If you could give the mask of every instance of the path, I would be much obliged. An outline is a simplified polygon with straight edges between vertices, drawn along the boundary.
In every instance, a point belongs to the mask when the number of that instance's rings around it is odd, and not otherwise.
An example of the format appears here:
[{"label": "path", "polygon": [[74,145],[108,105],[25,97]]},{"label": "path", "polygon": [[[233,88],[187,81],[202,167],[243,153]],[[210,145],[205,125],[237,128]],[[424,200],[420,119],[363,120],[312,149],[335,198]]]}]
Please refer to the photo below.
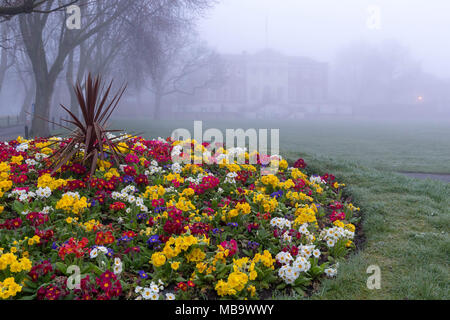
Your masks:
[{"label": "path", "polygon": [[425,173],[405,172],[399,172],[402,174],[413,178],[422,179],[427,179],[438,180],[450,183],[450,174],[439,174]]}]

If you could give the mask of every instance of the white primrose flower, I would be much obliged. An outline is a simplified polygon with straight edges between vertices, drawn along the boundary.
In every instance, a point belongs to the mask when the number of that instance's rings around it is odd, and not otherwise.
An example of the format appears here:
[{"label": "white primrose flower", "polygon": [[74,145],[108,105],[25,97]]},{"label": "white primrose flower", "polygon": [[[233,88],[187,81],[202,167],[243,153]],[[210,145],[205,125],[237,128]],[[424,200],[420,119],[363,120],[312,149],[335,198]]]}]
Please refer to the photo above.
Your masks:
[{"label": "white primrose flower", "polygon": [[106,247],[102,246],[98,246],[98,248],[97,246],[98,250],[102,251],[101,252],[106,254],[107,252],[108,254],[108,249]]},{"label": "white primrose flower", "polygon": [[120,198],[120,193],[115,191],[114,190],[111,194],[111,198],[115,200],[121,199]]},{"label": "white primrose flower", "polygon": [[50,212],[54,210],[53,208],[49,206],[45,206],[41,211],[41,213],[45,214],[49,214]]},{"label": "white primrose flower", "polygon": [[153,293],[151,296],[151,300],[159,300],[160,295],[157,293]]},{"label": "white primrose flower", "polygon": [[171,169],[174,173],[181,173],[182,169],[182,166],[178,163],[176,162],[172,164]]},{"label": "white primrose flower", "polygon": [[325,274],[329,277],[333,277],[337,275],[337,269],[332,268],[328,268],[324,270]]},{"label": "white primrose flower", "polygon": [[117,275],[121,274],[123,270],[122,269],[122,264],[118,265],[116,265],[113,267],[113,271],[115,275]]},{"label": "white primrose flower", "polygon": [[174,187],[172,186],[165,188],[165,192],[168,193],[176,191]]},{"label": "white primrose flower", "polygon": [[289,265],[285,265],[280,268],[278,273],[281,278],[288,284],[293,284],[298,277],[299,275],[299,270],[296,269]]},{"label": "white primrose flower", "polygon": [[239,175],[235,172],[229,172],[227,175],[228,178],[233,179],[237,177]]},{"label": "white primrose flower", "polygon": [[298,231],[300,232],[298,233],[305,234],[309,233],[308,228],[307,230],[308,225],[309,224],[305,223],[301,225]]},{"label": "white primrose flower", "polygon": [[16,151],[19,152],[23,152],[27,150],[28,150],[29,147],[27,143],[23,143],[21,144],[16,147]]},{"label": "white primrose flower", "polygon": [[315,258],[319,258],[321,254],[320,250],[316,249],[313,251],[313,255]]},{"label": "white primrose flower", "polygon": [[36,195],[40,198],[47,198],[51,196],[52,192],[50,188],[48,187],[46,187],[44,188],[41,187],[36,190]]},{"label": "white primrose flower", "polygon": [[183,147],[180,145],[175,145],[177,146],[173,147],[171,154],[172,158],[179,156],[181,154]]},{"label": "white primrose flower", "polygon": [[148,288],[144,288],[140,291],[142,292],[141,295],[144,299],[148,300],[152,298],[153,292]]},{"label": "white primrose flower", "polygon": [[284,264],[289,264],[292,260],[293,262],[293,258],[289,252],[287,252],[281,251],[283,252],[279,252],[275,257],[276,260],[281,264],[286,265]]},{"label": "white primrose flower", "polygon": [[175,295],[172,293],[166,293],[166,300],[175,300]]},{"label": "white primrose flower", "polygon": [[299,248],[299,253],[302,257],[309,258],[313,253],[313,251],[315,247],[314,245],[301,245]]},{"label": "white primrose flower", "polygon": [[136,286],[135,291],[136,294],[138,294],[144,289],[142,287],[138,286]]},{"label": "white primrose flower", "polygon": [[310,182],[314,184],[323,184],[324,182],[320,176],[314,176],[314,175],[310,177]]},{"label": "white primrose flower", "polygon": [[300,272],[307,272],[311,267],[311,265],[307,258],[300,256],[299,255],[293,263],[293,267],[299,271]]},{"label": "white primrose flower", "polygon": [[159,289],[158,285],[157,285],[152,282],[152,284],[150,286],[150,290],[154,293],[159,293]]},{"label": "white primrose flower", "polygon": [[292,240],[292,236],[290,236],[288,231],[287,231],[283,233],[282,237],[283,241],[288,242],[290,243]]},{"label": "white primrose flower", "polygon": [[330,247],[334,247],[335,243],[336,242],[332,239],[328,239],[330,240],[327,240],[327,246]]},{"label": "white primrose flower", "polygon": [[288,220],[284,218],[280,218],[279,217],[271,219],[270,224],[272,227],[276,227],[280,229],[290,229],[291,227],[291,221]]}]

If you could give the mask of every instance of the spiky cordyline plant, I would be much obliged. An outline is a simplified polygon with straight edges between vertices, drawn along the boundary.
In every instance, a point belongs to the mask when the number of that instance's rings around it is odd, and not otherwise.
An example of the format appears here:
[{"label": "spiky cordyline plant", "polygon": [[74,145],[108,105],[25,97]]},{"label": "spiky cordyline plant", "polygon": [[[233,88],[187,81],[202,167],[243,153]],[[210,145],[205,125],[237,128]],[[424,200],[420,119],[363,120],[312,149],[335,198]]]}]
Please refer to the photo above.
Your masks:
[{"label": "spiky cordyline plant", "polygon": [[124,157],[117,144],[124,141],[124,134],[113,138],[108,138],[108,133],[122,131],[120,130],[106,130],[106,123],[116,108],[127,86],[123,86],[108,103],[107,101],[110,94],[113,82],[112,80],[105,92],[101,85],[102,81],[100,75],[93,78],[89,72],[85,82],[84,93],[79,81],[74,88],[81,111],[82,116],[81,119],[76,116],[67,108],[61,104],[61,107],[70,115],[71,119],[65,121],[74,125],[75,129],[69,134],[69,142],[62,148],[56,151],[51,157],[54,158],[52,175],[62,167],[62,166],[75,157],[79,152],[84,153],[83,159],[83,163],[90,165],[90,173],[91,177],[95,173],[98,159],[104,160],[107,153],[118,165],[122,162]]}]

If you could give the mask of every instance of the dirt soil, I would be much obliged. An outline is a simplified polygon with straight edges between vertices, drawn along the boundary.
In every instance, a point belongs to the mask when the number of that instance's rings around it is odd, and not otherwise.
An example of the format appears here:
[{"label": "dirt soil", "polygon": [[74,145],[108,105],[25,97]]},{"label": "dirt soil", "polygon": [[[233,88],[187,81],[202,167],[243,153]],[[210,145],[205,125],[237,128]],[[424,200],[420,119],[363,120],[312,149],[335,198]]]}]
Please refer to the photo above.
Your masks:
[{"label": "dirt soil", "polygon": [[422,179],[428,179],[444,181],[445,182],[450,183],[450,174],[430,173],[426,173],[406,172],[399,172],[402,174],[413,178]]}]

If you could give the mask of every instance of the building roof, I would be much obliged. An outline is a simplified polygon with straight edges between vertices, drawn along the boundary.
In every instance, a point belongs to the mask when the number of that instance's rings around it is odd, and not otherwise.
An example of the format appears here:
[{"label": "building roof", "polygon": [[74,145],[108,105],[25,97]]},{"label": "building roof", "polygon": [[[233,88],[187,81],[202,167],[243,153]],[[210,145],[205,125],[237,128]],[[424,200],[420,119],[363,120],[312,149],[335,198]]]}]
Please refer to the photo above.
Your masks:
[{"label": "building roof", "polygon": [[226,59],[237,61],[239,60],[244,61],[248,60],[255,61],[261,60],[268,61],[277,62],[275,61],[286,62],[299,65],[300,64],[310,65],[313,64],[326,64],[328,63],[319,62],[315,60],[308,57],[300,56],[293,56],[285,55],[282,53],[273,49],[267,48],[262,50],[258,51],[253,54],[249,54],[245,51],[240,54],[223,54],[222,56]]}]

